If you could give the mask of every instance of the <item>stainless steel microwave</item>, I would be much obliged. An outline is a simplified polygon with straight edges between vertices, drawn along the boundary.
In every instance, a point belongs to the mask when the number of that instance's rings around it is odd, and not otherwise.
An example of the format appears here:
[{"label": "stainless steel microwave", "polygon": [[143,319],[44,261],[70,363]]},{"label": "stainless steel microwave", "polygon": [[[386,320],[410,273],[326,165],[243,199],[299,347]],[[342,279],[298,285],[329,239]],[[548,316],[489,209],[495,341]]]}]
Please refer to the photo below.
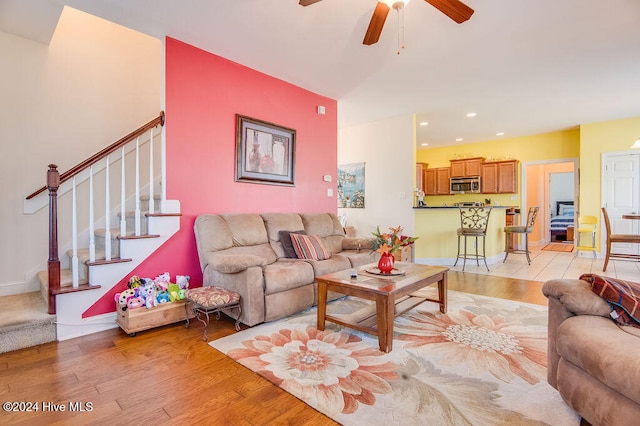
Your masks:
[{"label": "stainless steel microwave", "polygon": [[454,194],[475,193],[481,193],[480,176],[471,176],[473,177],[453,178],[450,179],[450,193]]}]

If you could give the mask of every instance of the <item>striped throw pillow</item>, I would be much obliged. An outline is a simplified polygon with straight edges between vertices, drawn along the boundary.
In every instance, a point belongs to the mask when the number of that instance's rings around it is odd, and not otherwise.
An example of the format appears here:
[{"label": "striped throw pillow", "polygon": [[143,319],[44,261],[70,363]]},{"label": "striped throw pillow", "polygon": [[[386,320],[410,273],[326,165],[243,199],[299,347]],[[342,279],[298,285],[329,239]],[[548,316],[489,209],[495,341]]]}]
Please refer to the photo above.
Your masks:
[{"label": "striped throw pillow", "polygon": [[293,247],[296,254],[300,259],[325,260],[330,258],[331,254],[325,247],[320,237],[315,235],[310,236],[308,235],[297,234],[291,233],[290,235]]}]

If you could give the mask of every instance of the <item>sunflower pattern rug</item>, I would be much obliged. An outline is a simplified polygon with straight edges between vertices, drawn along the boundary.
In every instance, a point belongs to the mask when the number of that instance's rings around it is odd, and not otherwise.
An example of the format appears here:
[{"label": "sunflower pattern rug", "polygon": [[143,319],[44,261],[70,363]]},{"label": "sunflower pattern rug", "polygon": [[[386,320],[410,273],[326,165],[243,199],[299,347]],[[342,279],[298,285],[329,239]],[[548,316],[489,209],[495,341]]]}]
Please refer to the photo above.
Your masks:
[{"label": "sunflower pattern rug", "polygon": [[[450,291],[448,314],[439,313],[438,304],[426,302],[396,319],[392,353],[379,352],[376,337],[327,322],[325,331],[317,331],[315,308],[286,319],[260,325],[214,341],[210,345],[341,424],[352,425],[579,425],[579,418],[562,400],[558,393],[546,382],[547,307]],[[347,315],[361,309],[371,309],[370,302],[348,297],[330,303],[327,310],[333,315]],[[428,288],[421,292],[428,293],[437,290]]]}]

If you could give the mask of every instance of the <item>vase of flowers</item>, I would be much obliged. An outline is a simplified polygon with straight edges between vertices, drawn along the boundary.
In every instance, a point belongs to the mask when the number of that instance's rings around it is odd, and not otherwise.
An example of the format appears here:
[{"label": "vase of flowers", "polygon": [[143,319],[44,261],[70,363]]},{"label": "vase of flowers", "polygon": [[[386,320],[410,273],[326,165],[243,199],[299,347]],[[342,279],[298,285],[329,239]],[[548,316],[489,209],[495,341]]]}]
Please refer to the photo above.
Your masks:
[{"label": "vase of flowers", "polygon": [[402,234],[403,227],[399,226],[395,228],[389,228],[390,232],[382,233],[378,226],[375,232],[372,232],[373,238],[374,251],[379,252],[381,256],[377,266],[382,274],[390,274],[393,269],[395,261],[393,254],[395,251],[416,241],[418,237],[411,237],[403,235]]}]

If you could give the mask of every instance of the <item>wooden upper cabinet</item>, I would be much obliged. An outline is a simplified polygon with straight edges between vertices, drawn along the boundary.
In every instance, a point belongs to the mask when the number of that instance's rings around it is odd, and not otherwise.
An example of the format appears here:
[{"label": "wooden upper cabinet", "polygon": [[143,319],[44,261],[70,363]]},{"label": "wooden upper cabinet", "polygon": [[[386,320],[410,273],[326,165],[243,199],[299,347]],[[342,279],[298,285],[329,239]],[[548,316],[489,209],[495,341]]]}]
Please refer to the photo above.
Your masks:
[{"label": "wooden upper cabinet", "polygon": [[484,158],[480,157],[473,158],[454,160],[450,160],[451,164],[451,177],[458,177],[479,176],[481,175]]},{"label": "wooden upper cabinet", "polygon": [[444,168],[436,168],[436,175],[437,191],[438,195],[450,195],[450,170],[449,166]]},{"label": "wooden upper cabinet", "polygon": [[516,176],[518,160],[508,160],[510,161],[494,162],[482,163],[482,172],[481,177],[482,193],[515,193],[517,190],[517,178]]},{"label": "wooden upper cabinet", "polygon": [[425,163],[416,163],[416,189],[424,191],[425,182],[424,181],[425,176],[425,172],[429,164]]},{"label": "wooden upper cabinet", "polygon": [[450,167],[444,167],[442,168],[429,168],[425,170],[425,187],[424,189],[425,195],[450,195]]}]

